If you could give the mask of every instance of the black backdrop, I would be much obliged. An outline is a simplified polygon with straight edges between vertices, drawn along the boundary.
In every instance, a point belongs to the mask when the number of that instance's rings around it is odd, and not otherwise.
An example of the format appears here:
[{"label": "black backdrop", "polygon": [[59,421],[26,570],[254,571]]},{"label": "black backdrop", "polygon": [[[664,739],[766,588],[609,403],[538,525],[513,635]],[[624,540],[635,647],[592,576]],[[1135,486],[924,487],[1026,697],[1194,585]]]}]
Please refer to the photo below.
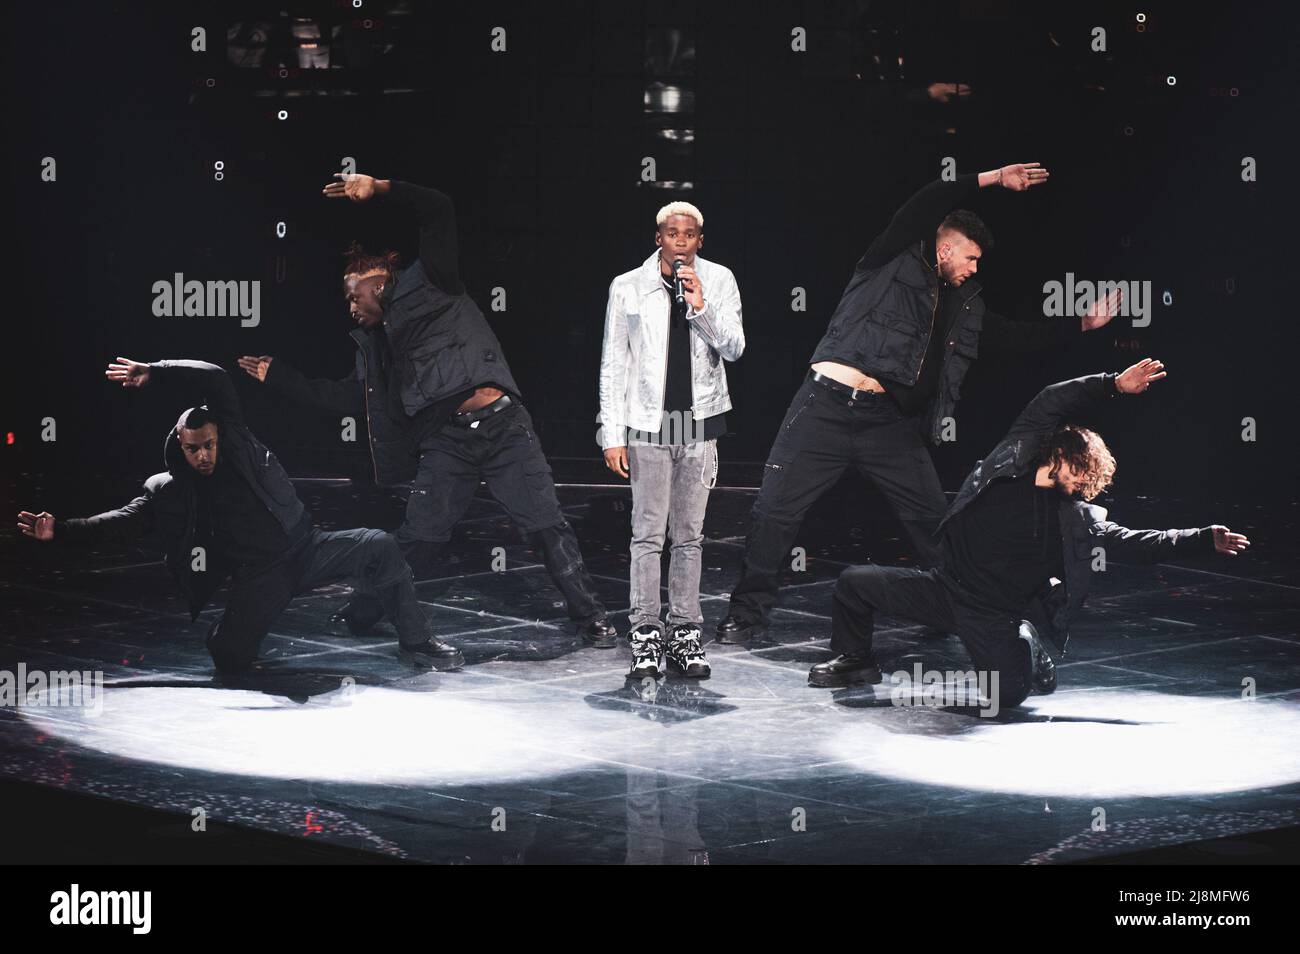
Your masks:
[{"label": "black backdrop", "polygon": [[[975,205],[999,240],[980,272],[992,308],[1030,316],[1041,314],[1043,281],[1065,277],[1152,280],[1157,301],[1151,326],[1135,330],[1122,318],[1074,351],[978,362],[958,410],[958,441],[937,453],[949,490],[1037,388],[1055,379],[1160,356],[1171,374],[1157,392],[1097,422],[1120,458],[1119,488],[1135,493],[1245,493],[1289,498],[1295,485],[1292,278],[1293,23],[1268,8],[1210,15],[1186,5],[1145,6],[1141,33],[1132,6],[1006,4],[715,3],[396,4],[38,5],[9,20],[10,310],[3,432],[9,473],[140,479],[159,467],[162,434],[180,408],[104,384],[102,370],[110,358],[204,357],[232,369],[238,353],[278,354],[310,373],[342,377],[353,358],[339,282],[339,253],[351,238],[414,253],[414,225],[379,209],[324,201],[319,189],[350,155],[361,172],[437,185],[457,200],[466,283],[485,310],[493,287],[506,289],[507,311],[490,314],[552,458],[595,458],[596,382],[607,284],[651,251],[654,210],[676,196],[696,202],[707,217],[705,257],[730,265],[741,285],[748,350],[729,371],[735,406],[726,459],[761,461],[856,258],[898,205],[953,157],[961,173],[1032,159],[1051,168],[1051,183],[1024,195],[986,189]],[[273,402],[242,375],[239,384],[255,427],[295,473],[353,473],[360,453],[340,449],[337,426]],[[189,278],[262,280],[261,326],[244,330],[234,318],[155,318],[151,285],[178,272]],[[301,70],[283,35],[281,10],[341,29],[330,51],[335,70]],[[226,52],[261,18],[274,33],[260,66],[233,66]],[[690,115],[646,115],[646,84],[657,79],[694,97]],[[970,83],[972,97],[942,105],[922,93],[934,81]],[[692,182],[685,193],[639,183],[645,155],[657,157],[660,178]],[[659,127],[694,130],[689,146],[656,137]],[[1107,28],[1108,53],[1089,50],[1091,27]],[[208,52],[190,50],[191,27],[207,28]],[[1258,182],[1241,181],[1241,157],[1257,158]],[[57,182],[39,180],[43,156],[57,158]],[[56,418],[58,442],[40,442],[41,419]],[[1241,441],[1241,418],[1258,420],[1259,441]],[[791,287],[807,289],[807,312],[791,312]],[[793,27],[808,29],[808,52],[790,50]],[[506,27],[506,53],[490,50],[492,27]]]}]

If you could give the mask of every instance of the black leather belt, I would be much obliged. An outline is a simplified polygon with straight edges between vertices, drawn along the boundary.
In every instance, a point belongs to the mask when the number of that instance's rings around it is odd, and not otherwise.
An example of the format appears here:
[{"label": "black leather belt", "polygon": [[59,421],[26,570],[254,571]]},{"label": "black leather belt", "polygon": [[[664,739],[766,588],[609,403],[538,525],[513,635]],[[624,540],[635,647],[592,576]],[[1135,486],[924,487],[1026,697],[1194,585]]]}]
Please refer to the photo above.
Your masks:
[{"label": "black leather belt", "polygon": [[818,372],[811,372],[811,377],[814,382],[827,388],[832,391],[846,395],[855,400],[861,395],[883,396],[886,391],[879,391],[860,389],[855,389]]},{"label": "black leather belt", "polygon": [[506,409],[515,403],[508,394],[502,394],[501,396],[489,404],[477,409],[465,412],[457,412],[451,416],[450,422],[461,427],[470,427],[474,424]]}]

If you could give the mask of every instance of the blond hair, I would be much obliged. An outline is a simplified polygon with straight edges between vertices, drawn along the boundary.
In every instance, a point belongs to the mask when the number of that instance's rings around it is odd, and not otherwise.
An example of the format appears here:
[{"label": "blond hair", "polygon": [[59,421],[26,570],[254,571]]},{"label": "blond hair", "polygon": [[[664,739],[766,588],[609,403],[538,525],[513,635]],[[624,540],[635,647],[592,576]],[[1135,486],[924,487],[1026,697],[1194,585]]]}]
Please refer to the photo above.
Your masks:
[{"label": "blond hair", "polygon": [[697,207],[690,203],[682,201],[676,201],[662,207],[656,215],[656,227],[662,226],[669,217],[676,215],[683,215],[692,217],[696,220],[698,227],[702,232],[704,222],[702,214]]}]

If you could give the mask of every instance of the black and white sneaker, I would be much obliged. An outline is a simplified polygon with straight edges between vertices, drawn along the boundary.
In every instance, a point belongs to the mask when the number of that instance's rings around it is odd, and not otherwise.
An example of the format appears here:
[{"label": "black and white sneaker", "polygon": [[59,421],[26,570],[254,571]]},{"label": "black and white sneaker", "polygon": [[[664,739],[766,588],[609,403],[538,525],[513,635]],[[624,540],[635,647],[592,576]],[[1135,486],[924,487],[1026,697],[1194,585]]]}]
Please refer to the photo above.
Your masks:
[{"label": "black and white sneaker", "polygon": [[702,633],[699,626],[692,624],[682,624],[673,628],[667,650],[667,658],[687,678],[706,678],[710,676],[711,669],[705,658],[705,654],[701,644]]},{"label": "black and white sneaker", "polygon": [[663,673],[664,655],[662,632],[657,628],[647,624],[637,628],[628,634],[628,640],[632,650],[633,662],[629,673],[629,677],[642,677],[657,678]]}]

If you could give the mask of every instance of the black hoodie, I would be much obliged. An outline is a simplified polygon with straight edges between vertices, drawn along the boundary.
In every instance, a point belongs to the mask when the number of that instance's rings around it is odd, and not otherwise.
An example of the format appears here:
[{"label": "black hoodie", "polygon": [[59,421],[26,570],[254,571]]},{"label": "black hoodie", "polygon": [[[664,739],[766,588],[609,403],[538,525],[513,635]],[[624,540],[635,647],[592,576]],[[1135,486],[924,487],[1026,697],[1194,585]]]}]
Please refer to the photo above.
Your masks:
[{"label": "black hoodie", "polygon": [[[237,564],[221,560],[219,554],[207,554],[203,570],[197,570],[194,550],[200,500],[194,483],[201,479],[185,460],[175,428],[170,429],[164,443],[165,472],[153,475],[144,483],[144,493],[121,508],[82,519],[58,520],[55,539],[70,542],[133,541],[146,532],[156,532],[164,546],[166,564],[186,599],[193,619],[200,613],[210,597]],[[170,360],[150,363],[151,386],[174,385],[206,399],[206,406],[217,421],[219,434],[218,467],[237,473],[280,525],[291,548],[311,531],[311,519],[278,461],[243,423],[239,399],[225,370],[202,361]]]}]

